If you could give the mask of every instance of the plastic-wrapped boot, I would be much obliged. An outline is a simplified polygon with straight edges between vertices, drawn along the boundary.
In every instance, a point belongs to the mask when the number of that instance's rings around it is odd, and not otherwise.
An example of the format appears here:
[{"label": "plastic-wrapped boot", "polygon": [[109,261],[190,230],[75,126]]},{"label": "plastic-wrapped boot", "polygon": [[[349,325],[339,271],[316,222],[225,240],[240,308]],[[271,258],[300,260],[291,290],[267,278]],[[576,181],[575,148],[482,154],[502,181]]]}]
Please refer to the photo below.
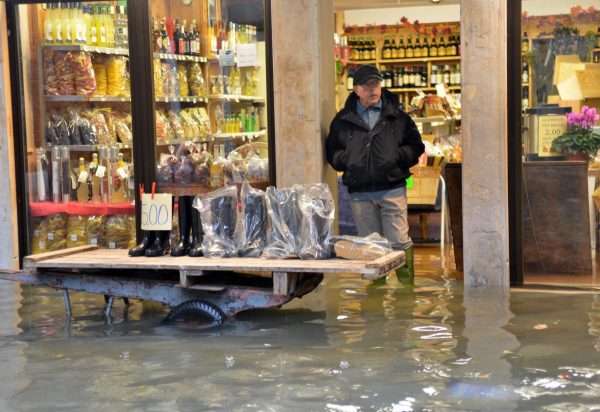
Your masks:
[{"label": "plastic-wrapped boot", "polygon": [[179,207],[178,218],[180,238],[179,242],[171,250],[171,256],[179,257],[180,256],[184,256],[188,254],[191,247],[190,238],[190,231],[192,223],[191,221],[192,205],[193,196],[181,196],[179,199]]},{"label": "plastic-wrapped boot", "polygon": [[145,256],[145,251],[154,243],[156,236],[154,231],[144,231],[144,236],[141,243],[129,250],[129,256],[136,257]]},{"label": "plastic-wrapped boot", "polygon": [[414,251],[413,247],[409,247],[409,248],[405,250],[406,258],[406,262],[404,266],[396,270],[396,275],[399,282],[412,285],[414,284]]},{"label": "plastic-wrapped boot", "polygon": [[146,249],[145,254],[146,257],[157,257],[162,256],[168,253],[169,249],[169,241],[170,231],[157,231],[155,240],[150,247]]},{"label": "plastic-wrapped boot", "polygon": [[202,229],[200,213],[196,208],[192,208],[191,218],[192,224],[192,244],[189,253],[189,257],[199,257],[203,256],[202,244],[203,238],[203,229]]}]

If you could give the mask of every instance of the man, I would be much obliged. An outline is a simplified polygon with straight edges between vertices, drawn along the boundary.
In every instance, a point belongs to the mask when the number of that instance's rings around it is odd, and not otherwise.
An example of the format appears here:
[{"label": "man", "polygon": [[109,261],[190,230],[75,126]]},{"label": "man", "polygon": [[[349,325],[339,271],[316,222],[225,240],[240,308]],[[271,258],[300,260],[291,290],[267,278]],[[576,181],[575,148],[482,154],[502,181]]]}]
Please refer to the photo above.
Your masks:
[{"label": "man", "polygon": [[350,94],[343,109],[336,115],[332,122],[326,144],[327,159],[334,169],[343,172],[342,182],[348,187],[351,198],[352,212],[360,237],[376,232],[388,239],[394,249],[406,251],[406,266],[396,272],[399,280],[413,279],[414,272],[412,242],[410,238],[407,216],[406,180],[410,175],[409,168],[416,164],[424,149],[420,134],[415,124],[409,116],[400,109],[398,97],[381,87],[382,76],[375,66],[363,65],[354,74],[354,92]]}]

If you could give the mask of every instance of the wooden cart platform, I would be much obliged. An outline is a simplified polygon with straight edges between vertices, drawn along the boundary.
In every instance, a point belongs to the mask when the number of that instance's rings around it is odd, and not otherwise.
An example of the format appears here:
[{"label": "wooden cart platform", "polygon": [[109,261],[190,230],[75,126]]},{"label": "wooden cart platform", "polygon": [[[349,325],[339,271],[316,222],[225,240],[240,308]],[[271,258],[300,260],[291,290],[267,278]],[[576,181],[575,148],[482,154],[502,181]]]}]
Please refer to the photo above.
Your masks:
[{"label": "wooden cart platform", "polygon": [[[69,314],[68,289],[103,294],[110,297],[109,306],[115,297],[132,298],[157,301],[173,307],[195,301],[207,302],[225,318],[248,309],[278,307],[315,289],[326,275],[345,273],[355,273],[366,279],[374,280],[384,276],[390,271],[404,265],[406,255],[400,250],[373,261],[358,261],[338,259],[316,260],[246,258],[201,258],[167,256],[151,258],[141,257],[129,257],[126,250],[100,249],[94,246],[83,246],[64,250],[28,256],[24,260],[22,272],[0,274],[0,278],[65,290],[65,304]],[[110,314],[110,305],[105,313]]]}]

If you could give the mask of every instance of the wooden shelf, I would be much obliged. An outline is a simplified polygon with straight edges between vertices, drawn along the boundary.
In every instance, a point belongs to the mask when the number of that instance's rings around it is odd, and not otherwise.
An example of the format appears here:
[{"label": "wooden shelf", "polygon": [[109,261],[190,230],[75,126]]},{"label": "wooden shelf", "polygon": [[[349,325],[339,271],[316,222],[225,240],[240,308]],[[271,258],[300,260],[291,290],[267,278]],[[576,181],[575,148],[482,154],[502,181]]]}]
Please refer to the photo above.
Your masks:
[{"label": "wooden shelf", "polygon": [[221,94],[219,95],[213,95],[209,96],[209,100],[224,101],[238,102],[245,101],[259,103],[265,103],[265,97],[256,96],[234,95],[229,95]]},{"label": "wooden shelf", "polygon": [[261,131],[254,132],[232,133],[218,133],[214,135],[215,140],[216,139],[224,139],[247,138],[256,138],[261,137],[266,135],[266,130],[259,130]]},{"label": "wooden shelf", "polygon": [[131,102],[131,97],[111,96],[91,96],[69,95],[46,95],[45,98],[47,102],[60,102],[73,103],[80,102],[84,103],[89,102],[117,103],[126,102]]},{"label": "wooden shelf", "polygon": [[[434,87],[421,87],[417,88],[390,88],[386,90],[388,90],[395,93],[412,92],[423,91],[434,91],[437,89]],[[448,91],[456,91],[461,89],[461,86],[450,86],[445,88]]]},{"label": "wooden shelf", "polygon": [[375,60],[349,60],[348,63],[349,64],[357,65],[368,64],[375,64],[379,61]]},{"label": "wooden shelf", "polygon": [[[72,152],[97,152],[99,148],[104,147],[117,147],[121,150],[129,150],[132,148],[131,145],[122,144],[120,143],[109,145],[64,145]],[[46,146],[46,151],[51,151],[53,146],[49,145],[50,146]],[[62,147],[64,146],[59,146]]]},{"label": "wooden shelf", "polygon": [[205,63],[209,60],[205,57],[201,56],[183,55],[179,54],[163,53],[154,53],[153,57],[162,60],[183,61],[196,62]]},{"label": "wooden shelf", "polygon": [[85,52],[103,54],[129,56],[129,50],[125,48],[116,48],[102,47],[82,45],[44,45],[45,48],[50,49],[54,51],[61,52]]},{"label": "wooden shelf", "polygon": [[380,65],[399,63],[425,63],[432,62],[453,61],[460,60],[462,56],[445,56],[443,57],[429,57],[423,58],[389,59],[383,59],[378,61]]}]

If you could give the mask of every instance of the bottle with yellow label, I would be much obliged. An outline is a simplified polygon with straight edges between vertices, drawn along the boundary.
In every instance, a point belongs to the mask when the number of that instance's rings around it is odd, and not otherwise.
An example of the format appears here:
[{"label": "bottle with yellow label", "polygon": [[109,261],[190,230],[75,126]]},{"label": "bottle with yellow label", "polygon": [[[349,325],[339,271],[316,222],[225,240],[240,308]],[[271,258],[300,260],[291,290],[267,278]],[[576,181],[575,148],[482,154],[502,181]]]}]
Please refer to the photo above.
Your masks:
[{"label": "bottle with yellow label", "polygon": [[80,156],[79,161],[79,167],[77,175],[77,201],[81,203],[85,203],[89,201],[89,188],[88,184],[89,174],[88,168],[86,166],[84,158]]}]

